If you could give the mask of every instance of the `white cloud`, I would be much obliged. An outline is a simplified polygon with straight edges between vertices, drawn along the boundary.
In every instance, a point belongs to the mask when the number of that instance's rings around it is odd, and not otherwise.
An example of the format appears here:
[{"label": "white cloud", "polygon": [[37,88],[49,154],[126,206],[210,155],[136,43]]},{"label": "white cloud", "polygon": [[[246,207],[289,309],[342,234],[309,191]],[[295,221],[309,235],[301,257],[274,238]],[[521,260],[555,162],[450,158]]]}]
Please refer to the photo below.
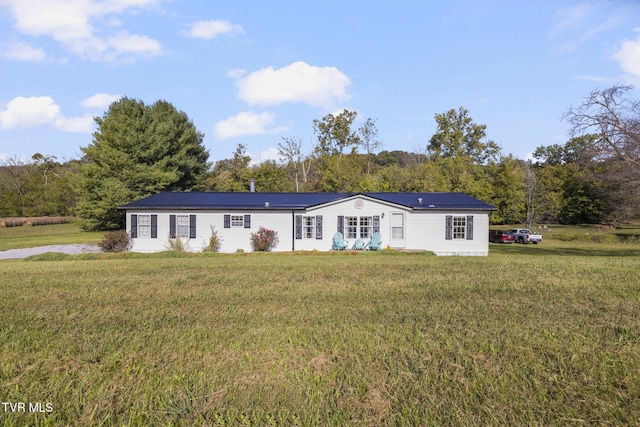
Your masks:
[{"label": "white cloud", "polygon": [[46,52],[41,48],[37,48],[26,42],[22,41],[15,41],[6,44],[3,49],[4,51],[2,55],[7,59],[21,61],[29,61],[38,62],[46,60]]},{"label": "white cloud", "polygon": [[189,31],[184,33],[193,38],[209,39],[213,39],[220,35],[225,34],[231,36],[244,33],[244,30],[242,26],[237,24],[231,24],[230,22],[223,20],[211,20],[207,21],[199,21],[191,24]]},{"label": "white cloud", "polygon": [[637,40],[624,40],[621,44],[620,49],[612,57],[619,62],[622,69],[630,80],[636,84],[640,84],[640,33],[636,39]]},{"label": "white cloud", "polygon": [[296,62],[285,67],[278,69],[269,67],[250,73],[246,77],[238,78],[236,83],[239,91],[239,98],[251,105],[277,105],[287,102],[301,102],[326,109],[331,109],[349,97],[346,91],[351,82],[347,76],[335,67],[318,67],[309,65],[304,62]]},{"label": "white cloud", "polygon": [[53,125],[57,129],[66,132],[81,133],[85,133],[89,134],[92,132],[94,123],[93,116],[89,114],[86,114],[80,117],[62,117],[64,116],[57,117]]},{"label": "white cloud", "polygon": [[156,5],[161,0],[112,0],[99,2],[95,0],[4,0],[1,4],[8,8],[14,16],[16,29],[28,36],[47,36],[58,42],[66,49],[74,54],[84,58],[99,61],[110,61],[123,58],[128,59],[144,56],[155,56],[163,53],[159,42],[145,35],[135,35],[122,31],[112,34],[114,22],[120,23],[113,15]]},{"label": "white cloud", "polygon": [[620,27],[620,21],[624,16],[616,10],[604,10],[597,2],[585,2],[572,6],[559,8],[556,13],[555,24],[548,34],[549,38],[553,40],[554,50],[560,53],[570,53],[575,51],[586,43],[592,40],[600,34]]},{"label": "white cloud", "polygon": [[610,84],[614,83],[611,78],[599,76],[589,75],[580,75],[576,77],[579,81],[580,80],[595,82],[601,84]]},{"label": "white cloud", "polygon": [[56,104],[52,98],[47,96],[40,97],[17,97],[12,100],[6,105],[6,109],[0,112],[0,129],[7,130],[21,128],[35,128],[45,126],[50,126],[59,130],[67,132],[91,133],[93,128],[93,117],[89,114],[79,117],[66,117],[62,115],[60,107]]},{"label": "white cloud", "polygon": [[247,152],[247,154],[251,159],[251,165],[258,165],[268,160],[275,160],[275,161],[279,160],[279,153],[278,149],[274,147],[270,147],[256,154],[252,152]]},{"label": "white cloud", "polygon": [[163,54],[161,44],[156,40],[144,35],[131,34],[125,31],[120,31],[115,35],[107,38],[106,43],[112,57],[116,57],[125,54],[134,54],[142,56],[155,56]]},{"label": "white cloud", "polygon": [[235,78],[237,79],[242,77],[247,74],[247,71],[243,69],[237,68],[239,69],[231,69],[226,72],[227,77]]},{"label": "white cloud", "polygon": [[251,112],[240,112],[240,113],[223,121],[217,122],[214,126],[214,134],[216,138],[221,140],[239,136],[272,134],[288,130],[284,127],[274,127],[275,123],[275,115],[268,112],[263,112],[259,114]]},{"label": "white cloud", "polygon": [[115,95],[104,93],[99,93],[92,96],[82,100],[80,103],[83,107],[88,108],[96,108],[105,109],[109,107],[112,103],[120,99],[122,97],[119,95]]},{"label": "white cloud", "polygon": [[573,6],[560,8],[556,13],[556,22],[549,34],[550,37],[554,38],[568,31],[581,27],[582,23],[592,14],[592,5],[585,3],[584,3]]}]

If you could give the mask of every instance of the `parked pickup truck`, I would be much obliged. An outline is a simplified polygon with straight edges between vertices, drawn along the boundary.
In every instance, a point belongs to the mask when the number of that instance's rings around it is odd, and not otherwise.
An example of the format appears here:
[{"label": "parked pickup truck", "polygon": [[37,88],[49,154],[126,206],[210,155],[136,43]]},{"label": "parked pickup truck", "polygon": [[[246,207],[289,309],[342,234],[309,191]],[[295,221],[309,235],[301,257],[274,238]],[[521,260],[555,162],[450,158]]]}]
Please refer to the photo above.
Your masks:
[{"label": "parked pickup truck", "polygon": [[489,235],[489,241],[495,243],[513,243],[515,240],[513,234],[507,231],[499,230],[490,230]]},{"label": "parked pickup truck", "polygon": [[536,244],[543,241],[543,238],[541,234],[537,234],[533,233],[528,229],[521,229],[515,228],[517,229],[510,229],[509,232],[513,234],[515,239],[515,243],[531,243]]}]

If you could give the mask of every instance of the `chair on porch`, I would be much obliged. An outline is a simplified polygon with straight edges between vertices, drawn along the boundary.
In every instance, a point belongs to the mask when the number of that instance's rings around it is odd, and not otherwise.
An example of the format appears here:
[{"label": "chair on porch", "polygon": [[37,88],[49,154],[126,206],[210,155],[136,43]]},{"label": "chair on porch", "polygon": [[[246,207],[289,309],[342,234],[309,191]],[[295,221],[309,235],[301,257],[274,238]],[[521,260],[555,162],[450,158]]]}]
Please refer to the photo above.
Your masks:
[{"label": "chair on porch", "polygon": [[365,250],[367,245],[365,241],[362,239],[358,238],[355,242],[352,249],[355,250]]},{"label": "chair on porch", "polygon": [[368,249],[371,250],[381,250],[382,248],[382,241],[381,234],[378,232],[374,232],[368,245]]},{"label": "chair on porch", "polygon": [[333,237],[333,241],[332,248],[334,250],[344,250],[348,248],[348,241],[344,240],[343,234],[341,232],[337,232]]}]

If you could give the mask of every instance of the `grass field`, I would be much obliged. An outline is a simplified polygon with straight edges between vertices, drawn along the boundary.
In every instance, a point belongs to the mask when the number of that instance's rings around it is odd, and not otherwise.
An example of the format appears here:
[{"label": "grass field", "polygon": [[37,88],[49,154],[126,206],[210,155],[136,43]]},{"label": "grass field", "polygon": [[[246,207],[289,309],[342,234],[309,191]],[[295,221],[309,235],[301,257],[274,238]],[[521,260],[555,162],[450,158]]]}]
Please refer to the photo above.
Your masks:
[{"label": "grass field", "polygon": [[83,232],[76,224],[70,223],[65,224],[61,224],[41,226],[27,226],[0,228],[0,251],[38,246],[81,243],[98,243],[104,236],[105,232]]},{"label": "grass field", "polygon": [[[632,425],[640,422],[640,244],[550,240],[540,245],[491,245],[488,258],[451,258],[383,251],[379,253],[211,254],[87,254],[61,257],[61,261],[0,261],[0,399],[10,404],[25,403],[26,412],[11,412],[11,406],[0,407],[0,425],[496,425]],[[44,412],[28,412],[29,404]]]}]

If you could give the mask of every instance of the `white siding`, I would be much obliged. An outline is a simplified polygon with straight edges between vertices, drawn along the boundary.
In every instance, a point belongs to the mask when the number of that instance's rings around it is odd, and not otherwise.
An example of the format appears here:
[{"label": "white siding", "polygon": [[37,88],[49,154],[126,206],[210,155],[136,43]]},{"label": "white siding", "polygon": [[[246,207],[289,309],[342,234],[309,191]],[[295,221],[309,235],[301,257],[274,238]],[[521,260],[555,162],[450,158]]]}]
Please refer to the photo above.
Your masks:
[{"label": "white siding", "polygon": [[[446,256],[450,255],[479,256],[487,256],[488,250],[489,214],[485,211],[465,211],[445,212],[423,211],[415,211],[407,217],[407,230],[406,249],[423,249],[433,252],[437,255]],[[445,235],[446,229],[446,219],[447,215],[458,216],[473,216],[473,240],[459,239],[447,240]]]},{"label": "white siding", "polygon": [[[323,240],[309,239],[296,239],[295,246],[297,250],[311,250],[315,249],[324,251],[331,250],[334,235],[338,230],[338,216],[367,217],[379,216],[380,224],[380,231],[382,238],[382,246],[386,247],[389,242],[390,236],[390,212],[403,209],[409,212],[406,208],[401,208],[397,206],[388,204],[363,197],[350,198],[336,203],[321,206],[317,208],[310,209],[301,215],[321,215],[323,219]],[[345,238],[349,243],[349,248],[351,249],[356,240],[347,237],[345,232]]]},{"label": "white siding", "polygon": [[[208,245],[211,234],[211,226],[214,226],[221,241],[220,251],[229,253],[236,252],[239,248],[247,252],[251,252],[250,234],[256,232],[260,226],[278,231],[279,243],[274,251],[291,251],[292,227],[291,211],[221,211],[199,210],[185,210],[171,211],[167,210],[141,211],[129,210],[127,214],[127,231],[131,234],[131,215],[136,214],[140,215],[157,214],[157,238],[140,238],[132,239],[132,251],[141,252],[156,252],[168,250],[170,215],[196,215],[196,238],[182,239],[188,243],[188,250],[198,252]],[[224,214],[239,215],[251,215],[251,228],[242,227],[224,228]]]},{"label": "white siding", "polygon": [[[201,251],[208,243],[213,225],[221,240],[220,252],[232,253],[238,250],[251,251],[250,234],[256,232],[262,226],[277,231],[280,243],[273,251],[310,250],[331,251],[333,235],[338,231],[338,216],[378,217],[383,249],[391,242],[391,213],[403,212],[405,216],[404,242],[400,241],[404,246],[396,248],[402,249],[431,251],[438,255],[452,255],[483,256],[488,254],[489,211],[457,211],[453,212],[424,210],[416,210],[359,196],[354,197],[302,211],[267,210],[269,209],[238,211],[185,210],[170,211],[166,210],[127,210],[127,231],[131,232],[131,215],[157,214],[157,238],[140,238],[132,239],[132,250],[140,252],[156,252],[168,249],[170,215],[196,215],[196,237],[188,240],[188,249],[192,251]],[[460,216],[473,215],[473,240],[460,239],[446,240],[445,235],[447,215]],[[312,216],[322,216],[322,239],[317,239],[315,235],[311,238],[295,239],[295,215]],[[224,214],[237,215],[251,215],[251,228],[240,227],[224,228]],[[349,249],[353,246],[355,239],[347,238],[345,232],[345,239],[349,241]]]}]

